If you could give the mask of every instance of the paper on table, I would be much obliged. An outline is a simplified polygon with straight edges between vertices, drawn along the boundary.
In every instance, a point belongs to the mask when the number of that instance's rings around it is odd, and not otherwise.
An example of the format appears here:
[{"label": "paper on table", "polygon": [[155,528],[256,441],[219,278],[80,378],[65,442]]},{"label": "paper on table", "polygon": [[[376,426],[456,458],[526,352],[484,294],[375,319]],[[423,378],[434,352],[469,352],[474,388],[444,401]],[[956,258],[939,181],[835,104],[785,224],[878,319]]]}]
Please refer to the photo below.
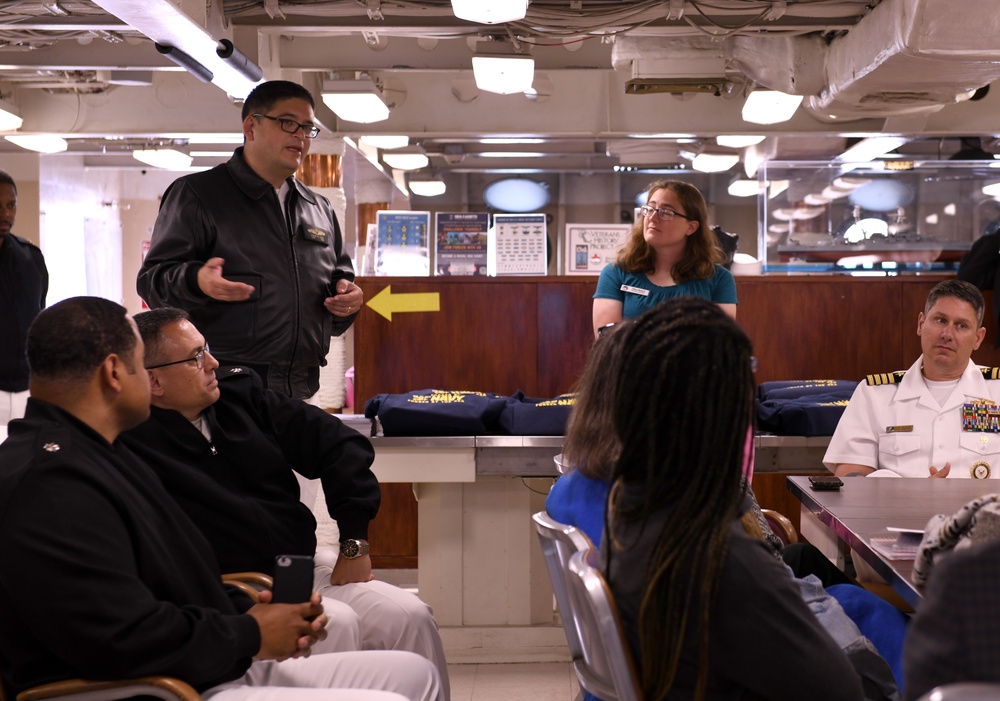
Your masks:
[{"label": "paper on table", "polygon": [[882,555],[891,560],[910,560],[915,559],[923,536],[923,531],[919,529],[912,529],[893,527],[887,527],[888,535],[884,536],[871,536],[870,541],[871,546]]}]

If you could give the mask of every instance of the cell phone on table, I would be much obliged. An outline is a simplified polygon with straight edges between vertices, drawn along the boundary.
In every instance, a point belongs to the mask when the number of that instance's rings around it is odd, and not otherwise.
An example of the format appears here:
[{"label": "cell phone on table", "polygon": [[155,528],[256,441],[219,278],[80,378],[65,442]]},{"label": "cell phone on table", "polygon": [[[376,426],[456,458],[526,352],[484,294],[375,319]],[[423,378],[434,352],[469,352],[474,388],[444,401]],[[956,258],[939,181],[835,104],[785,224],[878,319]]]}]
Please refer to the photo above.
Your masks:
[{"label": "cell phone on table", "polygon": [[809,481],[812,489],[818,491],[837,491],[843,486],[843,482],[838,476],[810,476]]},{"label": "cell phone on table", "polygon": [[294,604],[308,602],[312,596],[314,576],[314,562],[312,556],[300,555],[278,555],[275,560],[272,603],[290,603]]}]

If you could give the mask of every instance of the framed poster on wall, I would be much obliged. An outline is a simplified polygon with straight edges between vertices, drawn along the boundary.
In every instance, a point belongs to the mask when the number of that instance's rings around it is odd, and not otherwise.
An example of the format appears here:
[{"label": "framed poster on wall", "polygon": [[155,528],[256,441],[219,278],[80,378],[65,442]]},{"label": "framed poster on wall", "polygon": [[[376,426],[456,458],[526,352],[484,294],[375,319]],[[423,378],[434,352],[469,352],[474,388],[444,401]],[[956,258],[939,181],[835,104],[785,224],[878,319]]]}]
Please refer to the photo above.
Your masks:
[{"label": "framed poster on wall", "polygon": [[487,270],[487,243],[489,224],[489,214],[484,212],[466,212],[464,213],[436,213],[435,220],[436,248],[435,253],[435,275],[485,275]]},{"label": "framed poster on wall", "polygon": [[565,275],[598,275],[607,264],[614,262],[618,252],[627,242],[632,225],[628,224],[566,224],[564,241],[565,245]]},{"label": "framed poster on wall", "polygon": [[488,275],[547,275],[547,233],[546,214],[496,214],[488,241]]},{"label": "framed poster on wall", "polygon": [[401,211],[383,210],[376,213],[377,234],[375,264],[375,275],[386,276],[430,276],[429,246],[430,213],[425,211]]}]

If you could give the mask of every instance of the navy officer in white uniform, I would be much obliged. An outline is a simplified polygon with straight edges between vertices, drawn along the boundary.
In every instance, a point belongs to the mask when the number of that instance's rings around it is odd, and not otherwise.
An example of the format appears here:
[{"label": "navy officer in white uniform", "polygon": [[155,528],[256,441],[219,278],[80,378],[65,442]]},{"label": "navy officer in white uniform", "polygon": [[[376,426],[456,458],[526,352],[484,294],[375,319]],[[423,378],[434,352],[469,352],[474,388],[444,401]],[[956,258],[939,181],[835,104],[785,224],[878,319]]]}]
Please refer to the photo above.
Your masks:
[{"label": "navy officer in white uniform", "polygon": [[922,355],[904,372],[870,375],[857,387],[839,423],[824,458],[824,464],[837,475],[871,475],[879,477],[996,478],[1000,475],[1000,368],[981,368],[971,361],[971,353],[978,349],[986,333],[983,326],[984,300],[978,289],[964,281],[948,280],[936,285],[929,294],[923,311],[918,316],[917,332],[921,340]]}]

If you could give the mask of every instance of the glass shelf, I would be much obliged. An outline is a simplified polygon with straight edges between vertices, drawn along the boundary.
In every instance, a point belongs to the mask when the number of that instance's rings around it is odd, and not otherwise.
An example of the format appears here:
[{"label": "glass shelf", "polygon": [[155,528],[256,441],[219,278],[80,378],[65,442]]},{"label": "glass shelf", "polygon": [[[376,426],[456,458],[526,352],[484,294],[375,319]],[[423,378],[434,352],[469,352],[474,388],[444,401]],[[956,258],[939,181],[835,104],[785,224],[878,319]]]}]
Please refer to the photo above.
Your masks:
[{"label": "glass shelf", "polygon": [[759,174],[763,186],[759,209],[759,251],[763,252],[764,272],[838,272],[875,275],[953,270],[978,237],[1000,221],[1000,201],[983,193],[983,186],[1000,183],[1000,161],[896,161],[856,163],[771,161],[762,165]]}]

